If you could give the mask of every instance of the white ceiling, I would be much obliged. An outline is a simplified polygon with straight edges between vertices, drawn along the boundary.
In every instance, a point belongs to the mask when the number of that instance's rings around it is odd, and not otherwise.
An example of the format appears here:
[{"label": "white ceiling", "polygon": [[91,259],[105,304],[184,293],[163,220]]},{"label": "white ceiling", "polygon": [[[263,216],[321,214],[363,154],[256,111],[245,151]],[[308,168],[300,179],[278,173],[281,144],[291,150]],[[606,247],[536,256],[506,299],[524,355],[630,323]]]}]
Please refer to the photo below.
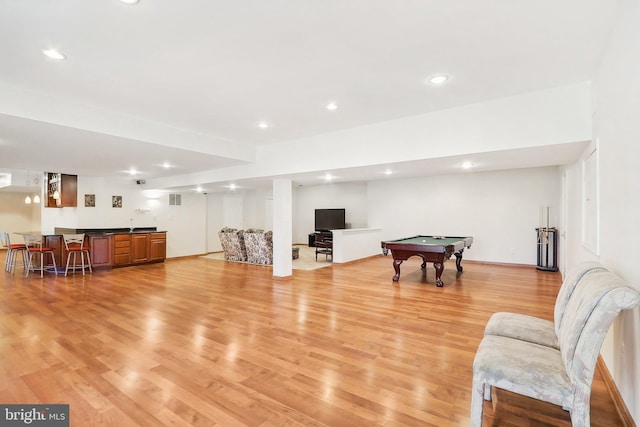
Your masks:
[{"label": "white ceiling", "polygon": [[[21,89],[55,102],[86,106],[87,111],[102,111],[191,132],[233,146],[258,146],[592,79],[617,10],[617,2],[601,0],[484,0],[452,0],[441,2],[425,0],[183,0],[142,0],[132,7],[117,0],[38,0],[28,1],[0,0],[0,87]],[[126,176],[125,171],[134,166],[145,173],[140,178],[162,177],[237,165],[241,160],[202,149],[171,147],[161,141],[143,141],[34,119],[5,99],[0,114],[0,169],[48,170],[85,175]],[[501,167],[515,167],[526,156],[533,167],[549,161],[549,153],[506,153],[495,159]],[[339,172],[359,180],[374,178],[380,171],[363,168]],[[452,74],[451,82],[441,88],[426,84],[427,77],[440,73]],[[41,50],[53,47],[60,49],[68,58],[57,62],[42,55]],[[416,165],[416,171],[434,170],[434,162]],[[577,155],[579,146],[575,146],[556,158]],[[332,100],[340,105],[336,111],[327,111],[325,105]],[[175,167],[163,170],[160,164],[168,159]],[[263,130],[255,125],[263,120],[272,126]],[[294,177],[302,184],[312,176]]]}]

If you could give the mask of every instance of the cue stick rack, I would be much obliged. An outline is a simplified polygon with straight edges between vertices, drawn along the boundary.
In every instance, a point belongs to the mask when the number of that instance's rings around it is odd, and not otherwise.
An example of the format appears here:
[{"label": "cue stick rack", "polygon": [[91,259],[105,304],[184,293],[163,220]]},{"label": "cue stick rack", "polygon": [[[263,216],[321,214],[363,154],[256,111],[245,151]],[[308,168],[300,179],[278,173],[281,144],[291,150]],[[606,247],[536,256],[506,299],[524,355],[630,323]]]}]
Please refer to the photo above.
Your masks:
[{"label": "cue stick rack", "polygon": [[542,226],[542,224],[544,217],[544,207],[541,211],[541,227],[536,228],[537,238],[537,270],[557,272],[558,270],[557,245],[558,230],[554,227],[549,227],[550,211],[550,207],[546,206],[546,226]]}]

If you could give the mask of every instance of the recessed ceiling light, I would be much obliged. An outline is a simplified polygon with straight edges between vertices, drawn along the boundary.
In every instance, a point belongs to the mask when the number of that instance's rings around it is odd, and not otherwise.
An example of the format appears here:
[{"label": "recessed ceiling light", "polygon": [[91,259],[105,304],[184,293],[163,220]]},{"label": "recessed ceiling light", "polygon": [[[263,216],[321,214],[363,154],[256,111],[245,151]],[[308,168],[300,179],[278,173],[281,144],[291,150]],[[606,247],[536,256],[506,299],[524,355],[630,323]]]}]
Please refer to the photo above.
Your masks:
[{"label": "recessed ceiling light", "polygon": [[171,168],[171,164],[168,162],[164,162],[162,165],[163,168],[167,169]]},{"label": "recessed ceiling light", "polygon": [[334,178],[330,173],[326,173],[324,177],[325,182],[331,182]]},{"label": "recessed ceiling light", "polygon": [[136,4],[140,1],[138,0],[119,0],[123,3],[132,5],[135,4]]},{"label": "recessed ceiling light", "polygon": [[433,84],[434,85],[441,85],[448,81],[450,78],[450,76],[442,74],[443,75],[436,75],[429,78],[429,83]]},{"label": "recessed ceiling light", "polygon": [[233,191],[236,190],[237,187],[236,184],[231,183],[230,185],[229,183],[229,189]]},{"label": "recessed ceiling light", "polygon": [[392,175],[393,173],[393,171],[389,169],[388,169],[384,171],[384,174],[387,175]]},{"label": "recessed ceiling light", "polygon": [[134,168],[132,168],[128,171],[129,175],[133,175],[132,176],[137,174],[139,172]]},{"label": "recessed ceiling light", "polygon": [[66,58],[67,57],[56,49],[46,49],[42,51],[43,54],[50,58],[58,60],[62,60]]},{"label": "recessed ceiling light", "polygon": [[475,164],[469,161],[466,161],[462,163],[461,167],[464,169],[469,169],[476,165]]},{"label": "recessed ceiling light", "polygon": [[338,109],[338,105],[337,104],[332,102],[332,103],[327,104],[326,107],[328,110],[333,111]]},{"label": "recessed ceiling light", "polygon": [[259,122],[257,125],[258,127],[262,129],[266,129],[270,127],[270,125],[268,123],[264,122]]}]

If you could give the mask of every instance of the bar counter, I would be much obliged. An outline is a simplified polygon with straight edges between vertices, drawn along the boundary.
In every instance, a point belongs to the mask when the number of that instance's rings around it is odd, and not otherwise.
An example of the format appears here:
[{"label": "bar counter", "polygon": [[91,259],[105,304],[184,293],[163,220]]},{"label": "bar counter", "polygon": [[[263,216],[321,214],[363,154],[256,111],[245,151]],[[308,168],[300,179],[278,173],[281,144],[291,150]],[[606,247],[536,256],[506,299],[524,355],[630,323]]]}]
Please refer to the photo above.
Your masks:
[{"label": "bar counter", "polygon": [[54,234],[36,233],[29,232],[29,234],[41,234],[43,238],[43,244],[47,247],[53,248],[56,261],[60,266],[66,264],[67,253],[63,239],[63,234],[85,234],[85,243],[89,248],[93,268],[108,268],[162,262],[166,259],[166,231],[158,231],[156,227],[124,228],[61,228],[55,227]]},{"label": "bar counter", "polygon": [[57,227],[53,230],[55,235],[70,234],[78,234],[83,233],[86,235],[96,235],[119,234],[129,234],[157,232],[162,233],[166,233],[166,231],[157,231],[157,227],[141,227],[130,229],[132,228],[63,228]]}]

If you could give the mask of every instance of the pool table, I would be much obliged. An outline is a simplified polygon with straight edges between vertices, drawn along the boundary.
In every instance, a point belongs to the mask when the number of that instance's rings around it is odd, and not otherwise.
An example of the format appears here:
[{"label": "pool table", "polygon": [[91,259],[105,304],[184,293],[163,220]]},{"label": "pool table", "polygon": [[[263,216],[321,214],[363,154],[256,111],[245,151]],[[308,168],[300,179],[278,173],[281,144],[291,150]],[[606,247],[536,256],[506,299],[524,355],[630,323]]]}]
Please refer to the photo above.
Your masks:
[{"label": "pool table", "polygon": [[418,256],[422,258],[423,262],[421,267],[425,268],[427,262],[432,262],[436,272],[436,286],[440,287],[444,286],[441,277],[444,267],[444,262],[455,254],[457,271],[462,273],[463,269],[461,265],[462,255],[465,248],[470,248],[473,241],[473,237],[457,237],[439,236],[419,235],[406,238],[381,242],[382,251],[385,256],[391,251],[393,258],[393,265],[395,273],[392,279],[395,282],[399,281],[400,273],[400,264],[412,256]]}]

